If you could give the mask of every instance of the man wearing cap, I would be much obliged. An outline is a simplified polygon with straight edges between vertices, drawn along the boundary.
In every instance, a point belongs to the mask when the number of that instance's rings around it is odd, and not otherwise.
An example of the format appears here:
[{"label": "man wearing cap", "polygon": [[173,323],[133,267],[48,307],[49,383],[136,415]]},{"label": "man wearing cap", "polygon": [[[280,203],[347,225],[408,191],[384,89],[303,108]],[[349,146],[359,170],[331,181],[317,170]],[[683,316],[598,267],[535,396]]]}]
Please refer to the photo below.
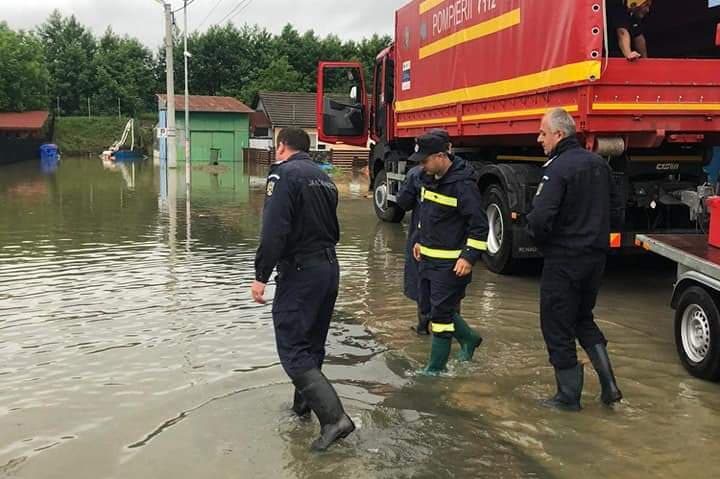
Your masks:
[{"label": "man wearing cap", "polygon": [[[419,335],[428,335],[430,319],[428,315],[422,313],[420,306],[419,293],[419,262],[415,260],[413,253],[414,246],[418,241],[418,230],[420,197],[423,169],[421,164],[417,164],[407,172],[405,180],[401,186],[396,199],[396,204],[405,211],[413,210],[409,221],[404,270],[404,293],[407,298],[417,303],[417,325],[411,329]],[[429,132],[443,138],[447,145],[447,151],[450,152],[450,138],[446,130],[434,129]]]},{"label": "man wearing cap", "polygon": [[646,39],[644,33],[644,20],[650,12],[652,5],[652,0],[615,0],[607,2],[608,36],[609,52],[611,56],[623,56],[629,61],[635,61],[641,58],[648,58],[648,53]]},{"label": "man wearing cap", "polygon": [[293,410],[298,416],[307,416],[312,409],[321,424],[321,435],[312,444],[313,450],[324,450],[337,440],[346,437],[356,428],[345,411],[336,392],[321,370],[325,356],[325,344],[338,291],[339,271],[335,250],[339,237],[339,226],[337,216],[338,190],[331,180],[309,157],[310,139],[306,132],[296,128],[285,128],[278,135],[276,153],[277,163],[271,168],[267,183],[261,238],[255,261],[255,279],[250,290],[254,301],[263,305],[266,285],[276,265],[278,271],[272,313],[278,352],[281,364],[295,386]]},{"label": "man wearing cap", "polygon": [[435,133],[427,133],[416,140],[415,152],[408,161],[421,163],[423,167],[418,226],[418,242],[414,247],[414,256],[420,263],[420,289],[419,294],[422,313],[430,316],[430,329],[433,336],[429,361],[423,373],[429,375],[437,375],[446,369],[451,349],[452,337],[456,338],[461,346],[459,360],[469,361],[482,341],[481,336],[471,329],[456,310],[471,280],[473,267],[487,248],[488,221],[483,208],[475,171],[470,164],[448,152],[448,144],[444,137]]}]

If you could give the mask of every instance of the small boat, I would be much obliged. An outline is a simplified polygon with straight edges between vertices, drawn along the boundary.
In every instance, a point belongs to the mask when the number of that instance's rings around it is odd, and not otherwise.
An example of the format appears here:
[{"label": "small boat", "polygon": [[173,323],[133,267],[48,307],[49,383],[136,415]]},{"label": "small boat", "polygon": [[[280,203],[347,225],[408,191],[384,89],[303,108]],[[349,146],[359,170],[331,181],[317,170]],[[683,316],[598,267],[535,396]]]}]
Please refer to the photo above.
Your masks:
[{"label": "small boat", "polygon": [[[143,155],[141,151],[135,149],[134,120],[130,119],[126,125],[120,140],[116,142],[107,150],[103,151],[101,158],[116,161],[131,161],[143,158]],[[130,138],[130,146],[128,149],[126,145],[129,136]]]}]

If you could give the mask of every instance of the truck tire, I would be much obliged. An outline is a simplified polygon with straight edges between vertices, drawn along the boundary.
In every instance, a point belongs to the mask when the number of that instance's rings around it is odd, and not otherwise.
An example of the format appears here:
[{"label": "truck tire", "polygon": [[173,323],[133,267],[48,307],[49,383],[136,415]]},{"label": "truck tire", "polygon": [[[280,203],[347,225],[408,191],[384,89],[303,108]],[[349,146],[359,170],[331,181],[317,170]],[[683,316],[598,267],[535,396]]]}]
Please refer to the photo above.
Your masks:
[{"label": "truck tire", "polygon": [[386,200],[387,194],[386,172],[383,169],[376,174],[373,189],[373,201],[375,212],[379,219],[386,222],[397,223],[403,219],[405,213],[400,207],[393,203]]},{"label": "truck tire", "polygon": [[507,195],[499,185],[492,184],[486,189],[483,195],[483,203],[489,221],[488,250],[483,256],[483,260],[489,269],[498,274],[511,274],[516,264],[512,257],[513,237],[511,213],[508,204]]},{"label": "truck tire", "polygon": [[720,380],[720,313],[713,297],[707,290],[699,286],[691,286],[682,293],[679,299],[675,315],[675,340],[678,353],[682,364],[691,375],[706,380],[716,381]]}]

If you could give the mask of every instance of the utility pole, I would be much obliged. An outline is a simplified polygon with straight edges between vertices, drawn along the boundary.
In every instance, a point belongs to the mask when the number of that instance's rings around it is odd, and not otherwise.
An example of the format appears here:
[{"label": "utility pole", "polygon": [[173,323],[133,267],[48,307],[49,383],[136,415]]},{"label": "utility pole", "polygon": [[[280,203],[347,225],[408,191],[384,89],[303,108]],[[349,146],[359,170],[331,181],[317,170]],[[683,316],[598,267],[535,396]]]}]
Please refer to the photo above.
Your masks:
[{"label": "utility pole", "polygon": [[191,184],[191,152],[189,116],[189,87],[188,60],[191,55],[188,51],[187,41],[188,31],[188,13],[187,11],[188,1],[184,0],[184,84],[185,90],[184,94],[185,108],[185,120],[184,124],[185,130],[185,155],[186,177],[186,186],[189,188]]},{"label": "utility pole", "polygon": [[168,3],[163,3],[165,14],[165,22],[166,69],[167,107],[167,163],[169,168],[177,168],[177,154],[176,131],[175,106],[174,75],[173,36],[173,20],[172,5]]},{"label": "utility pole", "polygon": [[121,119],[121,106],[120,99],[118,96],[118,119]]}]

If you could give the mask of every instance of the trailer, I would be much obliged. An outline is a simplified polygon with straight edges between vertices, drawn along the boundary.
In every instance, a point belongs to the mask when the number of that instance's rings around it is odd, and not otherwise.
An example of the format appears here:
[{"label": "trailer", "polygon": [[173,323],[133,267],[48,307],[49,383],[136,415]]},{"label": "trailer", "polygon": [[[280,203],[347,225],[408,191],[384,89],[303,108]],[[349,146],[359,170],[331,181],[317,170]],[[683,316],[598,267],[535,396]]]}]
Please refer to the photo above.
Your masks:
[{"label": "trailer", "polygon": [[720,144],[720,56],[718,28],[720,8],[707,0],[655,3],[646,24],[651,57],[634,62],[608,56],[606,10],[610,0],[413,0],[396,11],[395,41],[377,56],[371,85],[366,85],[363,66],[358,63],[321,62],[318,68],[317,107],[319,139],[324,142],[365,146],[371,143],[368,167],[375,214],[383,221],[399,222],[405,214],[394,202],[408,168],[415,138],[431,128],[444,128],[451,136],[453,151],[475,165],[490,227],[485,263],[493,272],[508,273],[521,261],[541,255],[526,231],[525,219],[542,176],[543,154],[536,141],[541,116],[550,108],[562,107],[574,116],[583,145],[606,158],[625,203],[625,224],[607,239],[614,251],[633,252],[636,233],[693,233],[708,220],[703,200],[714,192],[702,170],[711,158],[711,147]]},{"label": "trailer", "polygon": [[669,259],[677,264],[677,277],[670,305],[675,311],[674,327],[676,348],[682,364],[690,374],[699,378],[715,381],[720,380],[720,249],[708,245],[707,235],[696,234],[692,235],[638,235],[636,241],[639,247]]}]

